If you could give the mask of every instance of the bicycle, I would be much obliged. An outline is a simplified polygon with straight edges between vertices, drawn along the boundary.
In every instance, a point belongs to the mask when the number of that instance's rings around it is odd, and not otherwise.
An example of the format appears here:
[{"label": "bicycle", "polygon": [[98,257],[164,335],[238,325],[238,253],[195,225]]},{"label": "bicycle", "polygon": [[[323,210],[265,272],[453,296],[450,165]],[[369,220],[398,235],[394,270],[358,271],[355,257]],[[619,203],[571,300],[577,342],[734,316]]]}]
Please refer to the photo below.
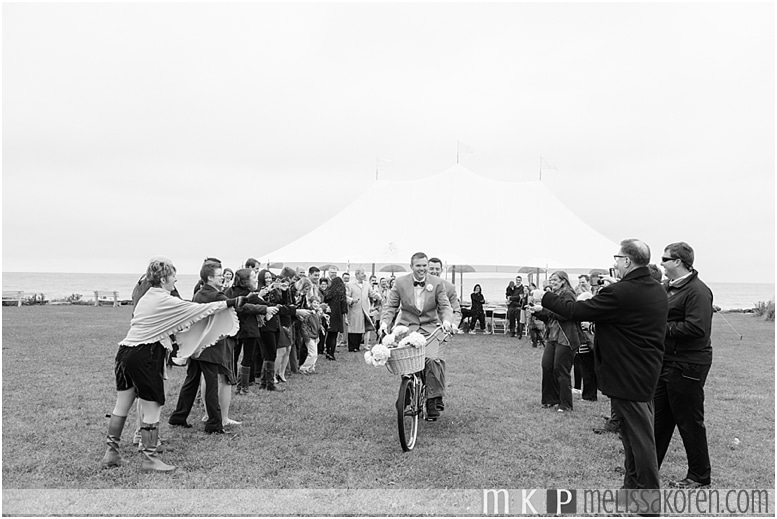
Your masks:
[{"label": "bicycle", "polygon": [[[404,452],[412,450],[417,442],[419,419],[427,419],[426,405],[427,393],[424,377],[425,346],[421,348],[401,348],[392,350],[392,357],[387,365],[390,372],[401,375],[401,380],[397,402],[397,413],[398,431],[400,444]],[[433,340],[444,340],[451,334],[443,331],[442,327],[438,326],[426,339],[427,346]]]}]

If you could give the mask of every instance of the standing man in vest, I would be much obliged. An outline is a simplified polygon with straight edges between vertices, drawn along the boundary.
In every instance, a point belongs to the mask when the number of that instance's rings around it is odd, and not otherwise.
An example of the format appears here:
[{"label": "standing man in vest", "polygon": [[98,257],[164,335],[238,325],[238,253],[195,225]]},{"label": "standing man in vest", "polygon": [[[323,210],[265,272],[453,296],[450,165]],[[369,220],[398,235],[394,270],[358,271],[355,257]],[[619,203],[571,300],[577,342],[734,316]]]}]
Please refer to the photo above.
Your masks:
[{"label": "standing man in vest", "polygon": [[[412,331],[417,331],[427,336],[441,323],[444,330],[448,332],[454,331],[452,310],[442,279],[428,274],[428,258],[425,253],[417,252],[411,258],[411,274],[398,277],[382,310],[380,331],[388,333],[397,316],[396,324],[406,326]],[[434,422],[439,416],[439,411],[445,391],[445,363],[439,358],[440,348],[440,341],[435,341],[426,347],[425,376],[427,391],[427,419]]]},{"label": "standing man in vest", "polygon": [[711,469],[704,416],[704,387],[712,362],[711,325],[713,310],[713,293],[699,278],[697,272],[693,267],[695,252],[685,241],[666,245],[661,261],[669,281],[666,286],[669,304],[663,364],[655,394],[655,432],[658,467],[663,463],[676,426],[680,433],[687,457],[688,469],[684,479],[670,483],[674,487],[691,489],[711,485]]}]

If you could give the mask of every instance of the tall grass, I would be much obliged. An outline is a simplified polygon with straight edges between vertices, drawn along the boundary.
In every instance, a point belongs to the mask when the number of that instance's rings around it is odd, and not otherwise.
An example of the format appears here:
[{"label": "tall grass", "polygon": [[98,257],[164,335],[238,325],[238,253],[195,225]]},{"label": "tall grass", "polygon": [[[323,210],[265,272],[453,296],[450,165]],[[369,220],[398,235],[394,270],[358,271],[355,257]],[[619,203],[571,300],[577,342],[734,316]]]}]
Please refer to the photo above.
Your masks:
[{"label": "tall grass", "polygon": [[774,322],[775,318],[775,300],[771,300],[767,302],[761,301],[757,302],[754,307],[754,311],[756,315],[764,317],[768,321]]}]

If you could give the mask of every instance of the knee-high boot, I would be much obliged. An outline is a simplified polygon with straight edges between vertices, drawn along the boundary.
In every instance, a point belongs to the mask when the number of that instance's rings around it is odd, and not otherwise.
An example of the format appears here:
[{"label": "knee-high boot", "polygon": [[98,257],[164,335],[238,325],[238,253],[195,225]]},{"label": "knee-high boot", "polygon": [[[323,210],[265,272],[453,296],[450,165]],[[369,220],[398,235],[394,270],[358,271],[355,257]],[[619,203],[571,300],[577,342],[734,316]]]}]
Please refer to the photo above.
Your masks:
[{"label": "knee-high boot", "polygon": [[240,366],[239,378],[238,383],[236,389],[236,394],[249,394],[249,389],[248,391],[249,383],[251,366]]},{"label": "knee-high boot", "polygon": [[169,465],[163,462],[159,456],[158,451],[158,423],[149,424],[144,422],[141,427],[141,433],[143,449],[140,451],[142,459],[141,471],[154,471],[169,472],[175,470],[175,466]]},{"label": "knee-high boot", "polygon": [[118,449],[121,435],[127,418],[126,416],[119,416],[112,414],[109,422],[106,440],[108,446],[101,462],[102,467],[109,467],[120,466],[123,461]]},{"label": "knee-high boot", "polygon": [[277,386],[274,382],[275,370],[275,362],[264,361],[262,371],[262,383],[268,391],[285,391],[285,389]]}]

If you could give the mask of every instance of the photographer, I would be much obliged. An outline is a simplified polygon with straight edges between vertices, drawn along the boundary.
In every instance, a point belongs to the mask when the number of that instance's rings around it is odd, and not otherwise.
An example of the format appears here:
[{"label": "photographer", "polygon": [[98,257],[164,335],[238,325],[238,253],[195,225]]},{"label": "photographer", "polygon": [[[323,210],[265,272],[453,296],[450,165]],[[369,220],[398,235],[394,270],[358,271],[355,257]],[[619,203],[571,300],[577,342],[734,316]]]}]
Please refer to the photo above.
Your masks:
[{"label": "photographer", "polygon": [[596,323],[594,355],[599,385],[602,392],[611,398],[612,408],[621,419],[621,438],[624,446],[625,472],[623,487],[627,489],[659,489],[659,483],[656,445],[653,427],[653,397],[662,363],[668,306],[667,296],[662,287],[651,277],[647,266],[650,260],[650,248],[640,240],[622,240],[619,252],[614,255],[615,267],[620,277],[619,281],[603,287],[596,296],[586,301],[569,301],[549,292],[543,296],[542,306],[569,319]]}]

